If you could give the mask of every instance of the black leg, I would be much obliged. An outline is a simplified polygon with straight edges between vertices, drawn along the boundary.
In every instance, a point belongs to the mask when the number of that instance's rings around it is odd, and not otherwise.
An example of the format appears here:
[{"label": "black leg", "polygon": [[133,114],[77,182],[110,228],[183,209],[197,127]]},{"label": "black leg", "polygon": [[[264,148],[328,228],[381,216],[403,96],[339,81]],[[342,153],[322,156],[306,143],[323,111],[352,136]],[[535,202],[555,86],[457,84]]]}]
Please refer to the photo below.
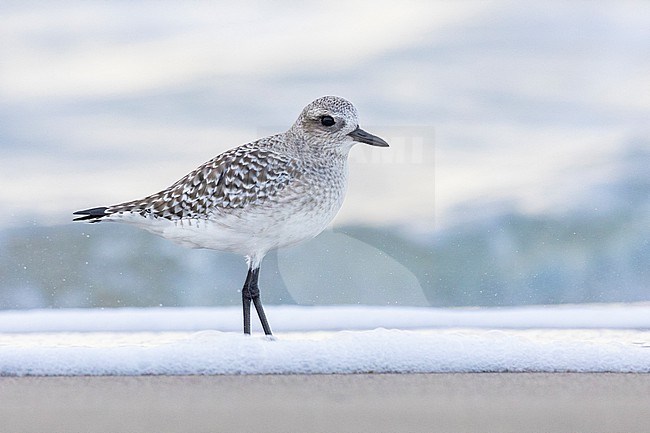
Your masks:
[{"label": "black leg", "polygon": [[272,335],[272,333],[267,319],[260,299],[259,295],[253,298],[253,302],[255,307],[262,326],[265,333],[265,335]]},{"label": "black leg", "polygon": [[246,280],[242,292],[242,299],[244,318],[244,334],[251,334],[250,325],[250,311],[251,301],[253,302],[264,331],[266,335],[272,335],[272,333],[260,299],[260,294],[258,286],[259,271],[259,267],[254,269],[249,268]]},{"label": "black leg", "polygon": [[244,329],[244,333],[250,335],[251,331],[250,309],[251,303],[251,298],[246,293],[244,288],[242,292],[243,317],[244,323],[243,327]]}]

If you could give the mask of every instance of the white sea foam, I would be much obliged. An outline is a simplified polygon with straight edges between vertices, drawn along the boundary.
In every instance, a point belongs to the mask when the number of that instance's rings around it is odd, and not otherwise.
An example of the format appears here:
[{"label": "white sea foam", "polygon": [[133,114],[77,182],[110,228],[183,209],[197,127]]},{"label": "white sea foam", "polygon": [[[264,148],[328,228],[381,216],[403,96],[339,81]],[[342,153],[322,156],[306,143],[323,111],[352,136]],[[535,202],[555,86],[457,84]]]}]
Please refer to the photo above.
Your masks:
[{"label": "white sea foam", "polygon": [[[246,338],[239,329],[239,309],[72,310],[8,312],[0,314],[0,375],[26,375],[269,374],[393,372],[403,373],[532,371],[537,372],[573,371],[578,372],[650,372],[650,306],[615,306],[600,306],[544,308],[454,310],[360,307],[269,307],[269,314],[277,325],[276,338],[271,340],[258,334]],[[349,329],[338,331],[315,331],[319,329]]]}]

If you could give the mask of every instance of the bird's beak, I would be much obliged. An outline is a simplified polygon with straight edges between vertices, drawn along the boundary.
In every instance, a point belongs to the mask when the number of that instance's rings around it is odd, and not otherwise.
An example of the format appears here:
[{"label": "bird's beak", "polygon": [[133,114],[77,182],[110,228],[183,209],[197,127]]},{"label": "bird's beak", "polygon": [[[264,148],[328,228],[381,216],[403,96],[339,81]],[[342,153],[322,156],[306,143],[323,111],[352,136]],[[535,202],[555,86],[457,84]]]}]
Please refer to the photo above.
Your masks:
[{"label": "bird's beak", "polygon": [[375,146],[383,147],[387,147],[390,145],[386,141],[361,129],[358,126],[355,130],[348,134],[353,140]]}]

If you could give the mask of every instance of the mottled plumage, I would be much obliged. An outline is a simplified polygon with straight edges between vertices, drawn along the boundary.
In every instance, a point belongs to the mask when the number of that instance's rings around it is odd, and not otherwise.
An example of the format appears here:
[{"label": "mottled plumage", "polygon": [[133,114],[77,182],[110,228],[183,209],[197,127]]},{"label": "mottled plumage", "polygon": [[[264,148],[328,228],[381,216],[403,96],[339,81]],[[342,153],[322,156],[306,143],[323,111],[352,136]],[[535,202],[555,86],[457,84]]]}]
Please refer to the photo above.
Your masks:
[{"label": "mottled plumage", "polygon": [[245,332],[250,334],[250,320],[246,313],[251,300],[254,302],[266,333],[271,334],[263,312],[257,287],[259,267],[264,255],[272,249],[287,246],[315,236],[323,230],[339,210],[344,197],[347,181],[347,155],[356,141],[379,146],[388,146],[384,141],[359,129],[355,107],[343,98],[327,96],[310,103],[287,132],[264,138],[227,151],[206,162],[166,189],[144,198],[114,205],[75,212],[80,221],[96,222],[106,220],[123,222],[135,225],[186,246],[234,252],[246,256],[249,266],[249,272],[243,291]]},{"label": "mottled plumage", "polygon": [[262,143],[256,141],[227,151],[208,161],[182,178],[166,189],[141,199],[131,201],[107,207],[103,215],[97,216],[92,222],[96,222],[106,217],[128,213],[138,214],[142,217],[163,218],[172,221],[200,219],[208,219],[220,210],[242,208],[251,205],[264,203],[269,197],[274,196],[300,175],[301,164],[299,160],[280,153],[274,152],[271,148],[275,137],[269,137]]}]

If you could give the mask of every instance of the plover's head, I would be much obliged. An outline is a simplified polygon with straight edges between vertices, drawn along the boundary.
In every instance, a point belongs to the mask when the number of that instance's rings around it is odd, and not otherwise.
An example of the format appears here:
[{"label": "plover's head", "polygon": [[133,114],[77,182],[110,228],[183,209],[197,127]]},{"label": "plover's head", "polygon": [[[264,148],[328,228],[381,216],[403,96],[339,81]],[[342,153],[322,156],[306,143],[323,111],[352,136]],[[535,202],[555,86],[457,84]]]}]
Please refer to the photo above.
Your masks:
[{"label": "plover's head", "polygon": [[357,110],[350,102],[343,98],[335,96],[324,96],[312,102],[304,108],[301,114],[290,130],[309,142],[316,141],[323,145],[330,145],[349,149],[357,142],[383,147],[389,146],[384,140],[359,128]]}]

